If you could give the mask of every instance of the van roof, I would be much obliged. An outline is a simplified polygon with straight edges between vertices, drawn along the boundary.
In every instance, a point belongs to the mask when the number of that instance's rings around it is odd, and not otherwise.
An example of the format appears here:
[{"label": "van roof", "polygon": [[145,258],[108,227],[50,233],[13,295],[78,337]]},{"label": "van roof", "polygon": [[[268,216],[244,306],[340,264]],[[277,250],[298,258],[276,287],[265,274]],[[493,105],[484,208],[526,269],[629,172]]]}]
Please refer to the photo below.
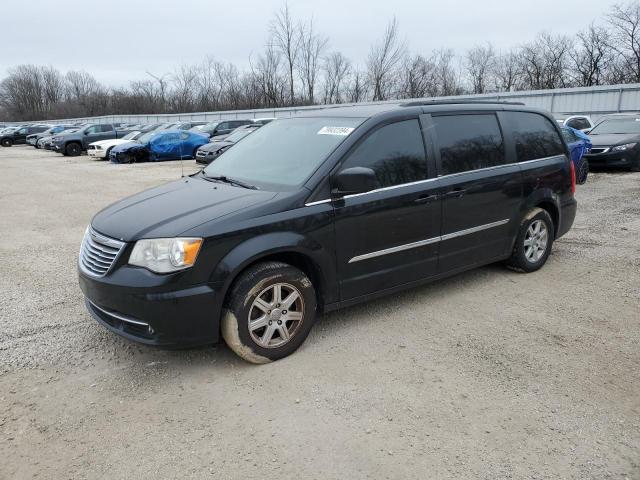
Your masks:
[{"label": "van roof", "polygon": [[305,109],[295,113],[295,117],[339,117],[368,118],[376,115],[395,111],[399,113],[408,113],[418,111],[422,113],[435,112],[445,110],[469,110],[470,106],[474,110],[527,110],[536,111],[540,110],[532,107],[526,107],[523,103],[490,101],[447,100],[399,102],[376,104],[337,105],[310,110]]}]

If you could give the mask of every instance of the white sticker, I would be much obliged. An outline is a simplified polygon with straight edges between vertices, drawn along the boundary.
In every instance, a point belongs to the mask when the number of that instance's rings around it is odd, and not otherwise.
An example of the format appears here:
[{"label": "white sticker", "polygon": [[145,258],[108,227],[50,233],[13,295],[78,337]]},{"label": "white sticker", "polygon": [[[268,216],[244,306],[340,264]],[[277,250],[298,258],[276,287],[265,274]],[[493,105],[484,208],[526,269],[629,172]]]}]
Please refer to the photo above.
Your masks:
[{"label": "white sticker", "polygon": [[325,126],[320,129],[317,134],[320,135],[331,135],[346,136],[350,134],[355,128],[349,127],[331,127]]}]

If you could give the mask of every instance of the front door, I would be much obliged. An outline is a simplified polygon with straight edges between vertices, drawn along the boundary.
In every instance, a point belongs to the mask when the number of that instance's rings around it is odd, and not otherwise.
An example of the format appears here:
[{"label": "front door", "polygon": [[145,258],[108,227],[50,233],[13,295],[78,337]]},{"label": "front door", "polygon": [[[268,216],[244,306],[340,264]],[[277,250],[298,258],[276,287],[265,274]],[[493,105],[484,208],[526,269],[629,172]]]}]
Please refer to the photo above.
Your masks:
[{"label": "front door", "polygon": [[353,167],[365,167],[373,169],[377,176],[378,188],[371,192],[348,196],[334,201],[337,266],[340,282],[341,300],[347,300],[434,275],[437,270],[437,250],[440,232],[440,203],[437,196],[438,179],[430,179],[420,121],[416,118],[383,125],[371,132],[348,153],[338,170]]},{"label": "front door", "polygon": [[442,203],[442,229],[439,259],[439,271],[443,273],[462,269],[505,256],[511,247],[522,197],[522,177],[519,166],[509,161],[497,116],[493,113],[432,115],[439,150],[438,165]]}]

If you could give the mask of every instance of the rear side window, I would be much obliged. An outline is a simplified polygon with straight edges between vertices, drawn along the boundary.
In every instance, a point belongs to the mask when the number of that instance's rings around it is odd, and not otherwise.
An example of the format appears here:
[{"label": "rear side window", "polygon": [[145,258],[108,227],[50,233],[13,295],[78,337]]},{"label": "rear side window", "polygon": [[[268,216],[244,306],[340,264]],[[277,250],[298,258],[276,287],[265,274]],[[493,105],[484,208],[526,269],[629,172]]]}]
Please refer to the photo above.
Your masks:
[{"label": "rear side window", "polygon": [[549,119],[539,114],[526,112],[504,112],[507,123],[509,124],[513,133],[518,161],[522,162],[532,160],[565,154],[563,142],[554,126]]},{"label": "rear side window", "polygon": [[378,182],[378,188],[393,186],[427,179],[427,163],[423,140],[418,120],[407,120],[380,127],[372,133],[351,152],[341,168],[362,167],[370,168],[375,172]]},{"label": "rear side window", "polygon": [[440,148],[441,160],[441,175],[445,175],[497,166],[505,164],[505,151],[503,139],[497,119],[493,114],[433,116]]},{"label": "rear side window", "polygon": [[102,124],[101,127],[101,132],[105,133],[107,132],[111,132],[113,129],[112,125],[108,124]]}]

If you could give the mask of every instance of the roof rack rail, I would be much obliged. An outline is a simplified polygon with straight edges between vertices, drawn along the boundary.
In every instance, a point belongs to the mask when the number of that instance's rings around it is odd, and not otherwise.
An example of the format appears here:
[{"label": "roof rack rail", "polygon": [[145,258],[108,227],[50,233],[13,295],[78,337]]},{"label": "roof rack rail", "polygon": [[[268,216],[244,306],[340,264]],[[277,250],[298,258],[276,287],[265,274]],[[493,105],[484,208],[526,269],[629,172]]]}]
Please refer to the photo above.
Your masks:
[{"label": "roof rack rail", "polygon": [[459,100],[434,100],[416,101],[404,103],[400,104],[400,106],[409,107],[417,106],[440,105],[470,104],[477,104],[484,105],[482,104],[493,105],[497,104],[508,105],[515,105],[524,106],[525,104],[521,102],[496,101],[480,100],[464,99]]}]

